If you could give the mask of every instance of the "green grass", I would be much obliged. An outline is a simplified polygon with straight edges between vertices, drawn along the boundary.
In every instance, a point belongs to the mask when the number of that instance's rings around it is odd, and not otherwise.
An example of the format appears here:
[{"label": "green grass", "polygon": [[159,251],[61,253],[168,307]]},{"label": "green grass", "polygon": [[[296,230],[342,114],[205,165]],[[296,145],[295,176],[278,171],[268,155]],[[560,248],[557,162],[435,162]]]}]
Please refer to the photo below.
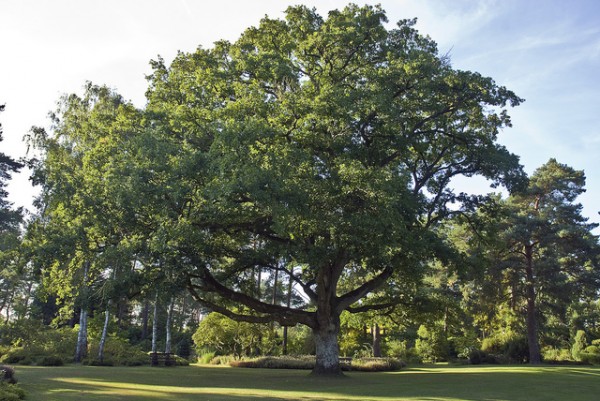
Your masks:
[{"label": "green grass", "polygon": [[580,367],[447,367],[415,368],[393,373],[347,373],[345,378],[331,379],[317,379],[308,376],[307,371],[250,369],[204,366],[196,366],[169,368],[135,367],[97,367],[72,365],[61,367],[17,367],[16,374],[21,386],[26,390],[30,401],[108,400],[112,401],[207,400],[215,401],[250,400],[272,401],[279,400],[348,400],[367,401],[371,400],[474,401],[505,400],[557,400],[588,401],[600,399],[600,368]]}]

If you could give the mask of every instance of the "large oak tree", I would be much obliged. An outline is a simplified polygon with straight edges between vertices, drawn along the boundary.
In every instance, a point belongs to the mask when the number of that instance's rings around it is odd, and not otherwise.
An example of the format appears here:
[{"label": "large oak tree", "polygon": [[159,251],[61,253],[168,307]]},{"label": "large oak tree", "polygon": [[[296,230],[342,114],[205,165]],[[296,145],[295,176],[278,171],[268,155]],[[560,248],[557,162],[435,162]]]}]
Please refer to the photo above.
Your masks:
[{"label": "large oak tree", "polygon": [[[317,355],[316,374],[340,374],[337,342],[341,313],[384,309],[404,300],[405,290],[417,284],[428,260],[444,257],[445,247],[433,229],[451,214],[468,206],[476,198],[453,192],[451,182],[454,177],[481,175],[510,189],[524,177],[517,158],[496,142],[499,130],[511,124],[505,108],[523,101],[512,92],[477,73],[453,69],[448,58],[439,54],[435,42],[415,31],[414,20],[401,20],[393,30],[385,29],[386,13],[377,7],[351,5],[340,11],[331,11],[326,19],[304,6],[288,8],[285,20],[264,18],[258,27],[247,29],[235,43],[218,42],[212,48],[179,54],[169,66],[159,58],[149,79],[147,123],[154,140],[154,166],[149,166],[146,174],[164,186],[160,196],[146,196],[164,205],[152,241],[163,245],[169,261],[184,278],[199,303],[239,321],[256,322],[276,321],[283,325],[305,324],[313,329]],[[297,309],[262,300],[254,279],[259,270],[265,277],[278,271],[292,277],[296,285],[310,300],[309,307]]]}]

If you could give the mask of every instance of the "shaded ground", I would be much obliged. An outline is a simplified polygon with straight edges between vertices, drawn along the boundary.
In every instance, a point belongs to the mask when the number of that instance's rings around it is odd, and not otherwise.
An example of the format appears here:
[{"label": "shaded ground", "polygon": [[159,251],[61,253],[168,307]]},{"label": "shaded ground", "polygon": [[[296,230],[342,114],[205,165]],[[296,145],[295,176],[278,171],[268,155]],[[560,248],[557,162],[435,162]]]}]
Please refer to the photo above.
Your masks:
[{"label": "shaded ground", "polygon": [[461,367],[416,368],[394,373],[349,373],[342,379],[317,379],[308,376],[306,371],[253,369],[201,366],[167,368],[133,367],[125,368],[77,366],[73,365],[62,367],[17,367],[17,377],[21,385],[27,392],[29,401],[109,400],[113,401],[202,400],[220,401],[225,400],[260,400],[265,401],[298,400],[369,400],[476,401],[503,400],[543,401],[554,400],[590,401],[600,399],[600,368],[582,367]]}]

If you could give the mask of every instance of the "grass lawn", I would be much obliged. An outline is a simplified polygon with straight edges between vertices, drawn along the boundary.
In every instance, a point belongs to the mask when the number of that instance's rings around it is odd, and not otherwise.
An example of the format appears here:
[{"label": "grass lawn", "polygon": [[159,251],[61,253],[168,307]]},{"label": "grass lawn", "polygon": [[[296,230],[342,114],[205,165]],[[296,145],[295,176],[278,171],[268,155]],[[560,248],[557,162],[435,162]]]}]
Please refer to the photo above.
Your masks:
[{"label": "grass lawn", "polygon": [[423,368],[414,368],[392,373],[347,373],[346,377],[337,379],[317,379],[308,376],[308,371],[251,369],[205,366],[175,367],[171,368],[157,367],[98,367],[70,365],[63,367],[38,367],[16,366],[16,374],[20,384],[27,392],[29,401],[95,401],[100,400],[123,401],[196,400],[227,401],[258,400],[264,401],[285,400],[355,400],[359,401],[380,400],[416,400],[431,401],[442,400],[479,401],[500,400],[547,401],[552,400],[587,401],[600,400],[600,368],[582,367],[530,367],[526,366],[510,367],[465,367],[459,366]]}]

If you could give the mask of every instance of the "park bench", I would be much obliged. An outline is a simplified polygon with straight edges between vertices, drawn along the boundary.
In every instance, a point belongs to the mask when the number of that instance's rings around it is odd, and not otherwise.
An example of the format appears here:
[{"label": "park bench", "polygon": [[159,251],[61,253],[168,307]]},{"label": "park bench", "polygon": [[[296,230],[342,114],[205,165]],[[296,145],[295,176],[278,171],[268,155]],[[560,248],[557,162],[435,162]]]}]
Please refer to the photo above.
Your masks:
[{"label": "park bench", "polygon": [[149,352],[148,354],[150,358],[151,366],[176,366],[175,354],[171,353],[157,352]]}]

